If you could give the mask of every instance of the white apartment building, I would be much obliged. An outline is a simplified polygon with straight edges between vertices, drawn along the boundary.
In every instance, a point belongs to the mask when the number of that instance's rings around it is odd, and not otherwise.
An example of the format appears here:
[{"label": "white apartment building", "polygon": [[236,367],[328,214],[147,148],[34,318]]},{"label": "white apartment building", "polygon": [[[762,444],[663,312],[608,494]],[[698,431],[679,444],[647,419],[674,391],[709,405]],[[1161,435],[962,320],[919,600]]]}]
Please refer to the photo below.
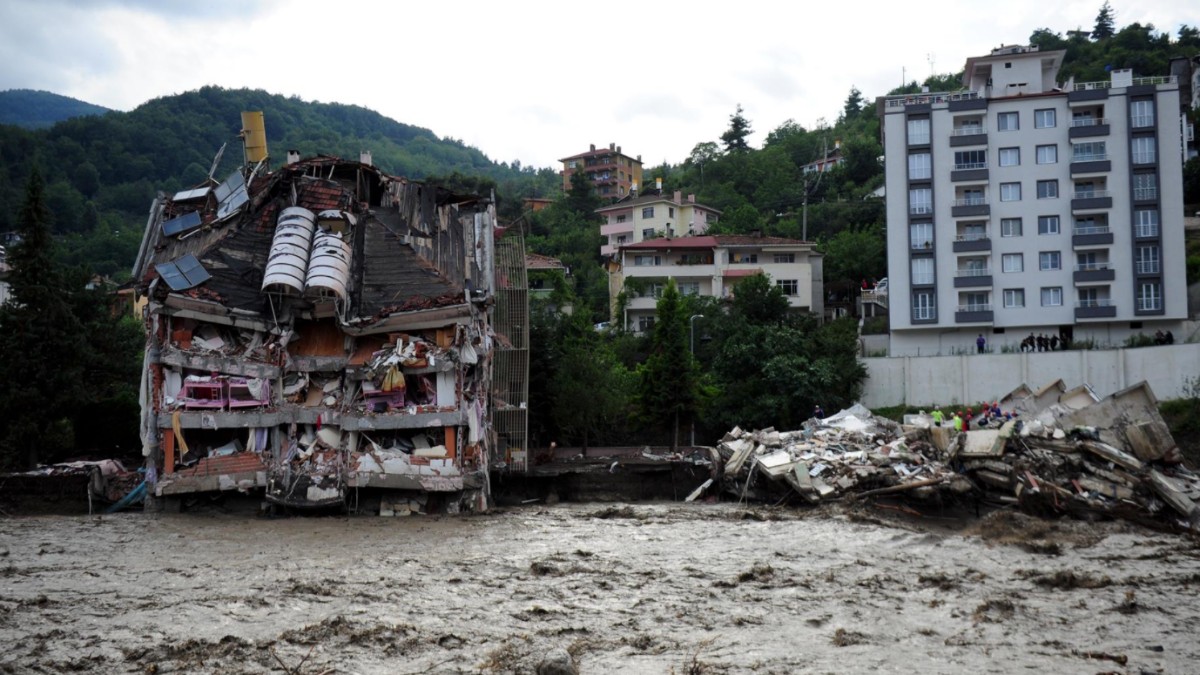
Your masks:
[{"label": "white apartment building", "polygon": [[717,222],[721,212],[717,209],[696,203],[694,194],[688,194],[685,200],[681,191],[675,191],[672,196],[661,195],[661,178],[657,190],[640,196],[635,193],[618,202],[595,210],[604,218],[600,233],[608,240],[601,248],[601,256],[613,256],[623,246],[658,237],[677,237],[703,235],[711,224]]},{"label": "white apartment building", "polygon": [[966,62],[963,92],[890,96],[880,100],[885,153],[892,356],[974,351],[976,336],[983,333],[991,348],[1016,347],[1029,332],[1117,345],[1133,334],[1177,329],[1187,314],[1182,198],[1183,126],[1178,83],[1174,77],[1136,77],[1128,70],[1113,71],[1111,81],[1061,84],[1056,80],[1064,51],[1039,52],[1036,47],[1004,47]]},{"label": "white apartment building", "polygon": [[653,239],[620,247],[617,258],[610,266],[610,297],[615,308],[617,294],[625,289],[628,298],[621,321],[628,330],[641,333],[650,330],[653,324],[658,300],[670,279],[674,279],[680,294],[730,298],[738,281],[757,274],[766,274],[774,284],[782,289],[792,309],[823,315],[822,257],[810,242],[782,238],[740,235],[712,235]]}]

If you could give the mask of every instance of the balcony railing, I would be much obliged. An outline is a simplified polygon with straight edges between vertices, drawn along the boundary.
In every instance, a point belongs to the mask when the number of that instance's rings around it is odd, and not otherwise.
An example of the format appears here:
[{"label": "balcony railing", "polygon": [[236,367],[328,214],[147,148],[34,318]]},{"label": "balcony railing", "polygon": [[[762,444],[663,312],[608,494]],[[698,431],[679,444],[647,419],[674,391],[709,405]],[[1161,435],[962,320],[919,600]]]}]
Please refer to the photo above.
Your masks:
[{"label": "balcony railing", "polygon": [[1141,152],[1134,152],[1132,161],[1134,165],[1141,164],[1153,164],[1156,160],[1156,152],[1152,151],[1143,151]]},{"label": "balcony railing", "polygon": [[961,206],[976,206],[985,205],[988,203],[986,197],[967,197],[956,199],[952,202],[952,206],[958,207]]},{"label": "balcony railing", "polygon": [[1157,237],[1159,233],[1157,224],[1142,225],[1140,224],[1135,227],[1135,236],[1140,238]]},{"label": "balcony railing", "polygon": [[1107,198],[1113,196],[1108,190],[1084,190],[1082,191],[1077,191],[1073,192],[1072,199],[1078,199]]},{"label": "balcony railing", "polygon": [[984,267],[982,268],[969,268],[959,269],[955,271],[955,276],[961,278],[972,278],[976,277],[989,276],[991,272],[990,268]]},{"label": "balcony railing", "polygon": [[1075,265],[1075,271],[1098,271],[1107,270],[1111,268],[1110,262],[1092,262],[1090,263],[1080,263]]},{"label": "balcony railing", "polygon": [[1072,157],[1071,163],[1078,163],[1098,161],[1104,161],[1109,159],[1109,156],[1105,153],[1093,153],[1089,154],[1077,154]]},{"label": "balcony railing", "polygon": [[1110,228],[1106,225],[1100,226],[1075,226],[1073,229],[1073,235],[1084,235],[1105,234],[1110,232]]},{"label": "balcony railing", "polygon": [[1114,306],[1112,300],[1108,298],[1100,298],[1096,299],[1082,299],[1077,301],[1075,306],[1078,308],[1091,308],[1110,307]]},{"label": "balcony railing", "polygon": [[[1132,79],[1132,85],[1136,86],[1169,84],[1174,84],[1177,80],[1175,76],[1159,76],[1157,77],[1141,77]],[[1098,89],[1106,89],[1112,87],[1111,79],[1107,81],[1090,82],[1074,83],[1073,91],[1080,91]]]},{"label": "balcony railing", "polygon": [[1161,272],[1161,262],[1156,260],[1151,261],[1137,261],[1135,265],[1137,274],[1157,274]]},{"label": "balcony railing", "polygon": [[1135,200],[1150,200],[1157,199],[1158,192],[1156,187],[1150,187],[1146,188],[1134,188],[1133,192]]},{"label": "balcony railing", "polygon": [[933,207],[930,205],[910,205],[909,210],[910,215],[924,215],[933,213]]},{"label": "balcony railing", "polygon": [[982,126],[964,126],[962,127],[954,128],[951,132],[951,136],[968,136],[983,135],[987,133],[986,129]]},{"label": "balcony railing", "polygon": [[957,170],[969,170],[987,168],[987,162],[971,162],[969,163],[965,163],[955,164],[954,169]]},{"label": "balcony railing", "polygon": [[936,320],[936,312],[934,308],[930,307],[914,307],[912,310],[912,317],[914,321],[919,321]]},{"label": "balcony railing", "polygon": [[952,101],[977,99],[981,96],[975,91],[960,91],[962,92],[923,93],[919,94],[899,95],[886,99],[886,106],[890,108],[895,107],[904,107],[909,105],[942,103]]},{"label": "balcony railing", "polygon": [[963,242],[970,241],[977,241],[989,239],[988,233],[963,233],[956,236],[955,241]]},{"label": "balcony railing", "polygon": [[911,250],[931,250],[933,246],[933,242],[932,239],[921,241],[910,241],[910,246]]},{"label": "balcony railing", "polygon": [[1137,298],[1137,311],[1159,311],[1163,309],[1163,299],[1160,297],[1154,297],[1150,298]]},{"label": "balcony railing", "polygon": [[1073,127],[1086,127],[1107,125],[1110,121],[1105,118],[1076,118],[1072,120],[1070,126]]},{"label": "balcony railing", "polygon": [[992,311],[992,304],[964,304],[962,305],[958,305],[957,312],[988,312]]}]

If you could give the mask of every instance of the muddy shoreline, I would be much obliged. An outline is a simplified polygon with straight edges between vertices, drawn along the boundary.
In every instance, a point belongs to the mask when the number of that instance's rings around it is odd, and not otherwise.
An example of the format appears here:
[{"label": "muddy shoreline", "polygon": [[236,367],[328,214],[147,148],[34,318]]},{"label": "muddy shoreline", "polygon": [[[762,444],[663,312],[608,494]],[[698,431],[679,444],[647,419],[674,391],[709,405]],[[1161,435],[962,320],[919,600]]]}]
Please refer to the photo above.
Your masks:
[{"label": "muddy shoreline", "polygon": [[18,517],[0,520],[0,641],[9,646],[0,656],[0,672],[189,673],[401,673],[530,672],[551,649],[568,649],[582,673],[959,672],[1005,673],[1029,669],[1059,673],[1190,672],[1200,656],[1200,543],[1192,537],[1156,533],[1126,524],[1039,520],[1006,511],[975,521],[906,517],[872,506],[772,510],[725,504],[659,504],[568,504],[507,509],[490,515],[393,519],[336,517],[272,519],[217,513]]}]

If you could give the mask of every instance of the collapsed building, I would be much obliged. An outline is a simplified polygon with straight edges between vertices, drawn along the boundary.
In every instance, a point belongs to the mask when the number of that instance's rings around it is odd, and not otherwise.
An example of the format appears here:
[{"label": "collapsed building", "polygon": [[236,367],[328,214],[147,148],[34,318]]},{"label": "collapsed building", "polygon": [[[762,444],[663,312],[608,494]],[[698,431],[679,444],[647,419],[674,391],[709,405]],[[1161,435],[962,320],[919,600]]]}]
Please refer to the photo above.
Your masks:
[{"label": "collapsed building", "polygon": [[143,452],[152,496],[168,500],[229,490],[263,494],[269,502],[286,507],[339,507],[384,513],[487,508],[489,501],[488,473],[494,458],[524,452],[528,336],[523,245],[518,234],[497,227],[493,198],[458,194],[383,173],[365,152],[358,162],[323,156],[302,159],[292,151],[279,169],[269,169],[261,112],[243,114],[245,162],[225,180],[155,198],[134,270],[139,294],[147,296],[145,363],[140,393]]}]

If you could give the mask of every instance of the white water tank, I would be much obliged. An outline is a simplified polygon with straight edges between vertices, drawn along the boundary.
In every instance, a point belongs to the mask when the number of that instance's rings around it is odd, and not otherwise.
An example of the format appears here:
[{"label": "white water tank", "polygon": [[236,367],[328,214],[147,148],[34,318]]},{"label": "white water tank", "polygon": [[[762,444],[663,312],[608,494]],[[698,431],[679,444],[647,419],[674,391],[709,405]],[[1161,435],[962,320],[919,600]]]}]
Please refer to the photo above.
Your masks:
[{"label": "white water tank", "polygon": [[340,234],[321,229],[317,232],[312,248],[311,256],[309,260],[305,287],[309,295],[321,296],[331,293],[343,300],[346,299],[351,257],[351,246]]},{"label": "white water tank", "polygon": [[278,219],[264,275],[262,287],[264,291],[273,286],[285,291],[290,289],[302,294],[309,262],[310,252],[315,225],[315,214],[310,210],[300,207],[290,207],[283,210]]}]

